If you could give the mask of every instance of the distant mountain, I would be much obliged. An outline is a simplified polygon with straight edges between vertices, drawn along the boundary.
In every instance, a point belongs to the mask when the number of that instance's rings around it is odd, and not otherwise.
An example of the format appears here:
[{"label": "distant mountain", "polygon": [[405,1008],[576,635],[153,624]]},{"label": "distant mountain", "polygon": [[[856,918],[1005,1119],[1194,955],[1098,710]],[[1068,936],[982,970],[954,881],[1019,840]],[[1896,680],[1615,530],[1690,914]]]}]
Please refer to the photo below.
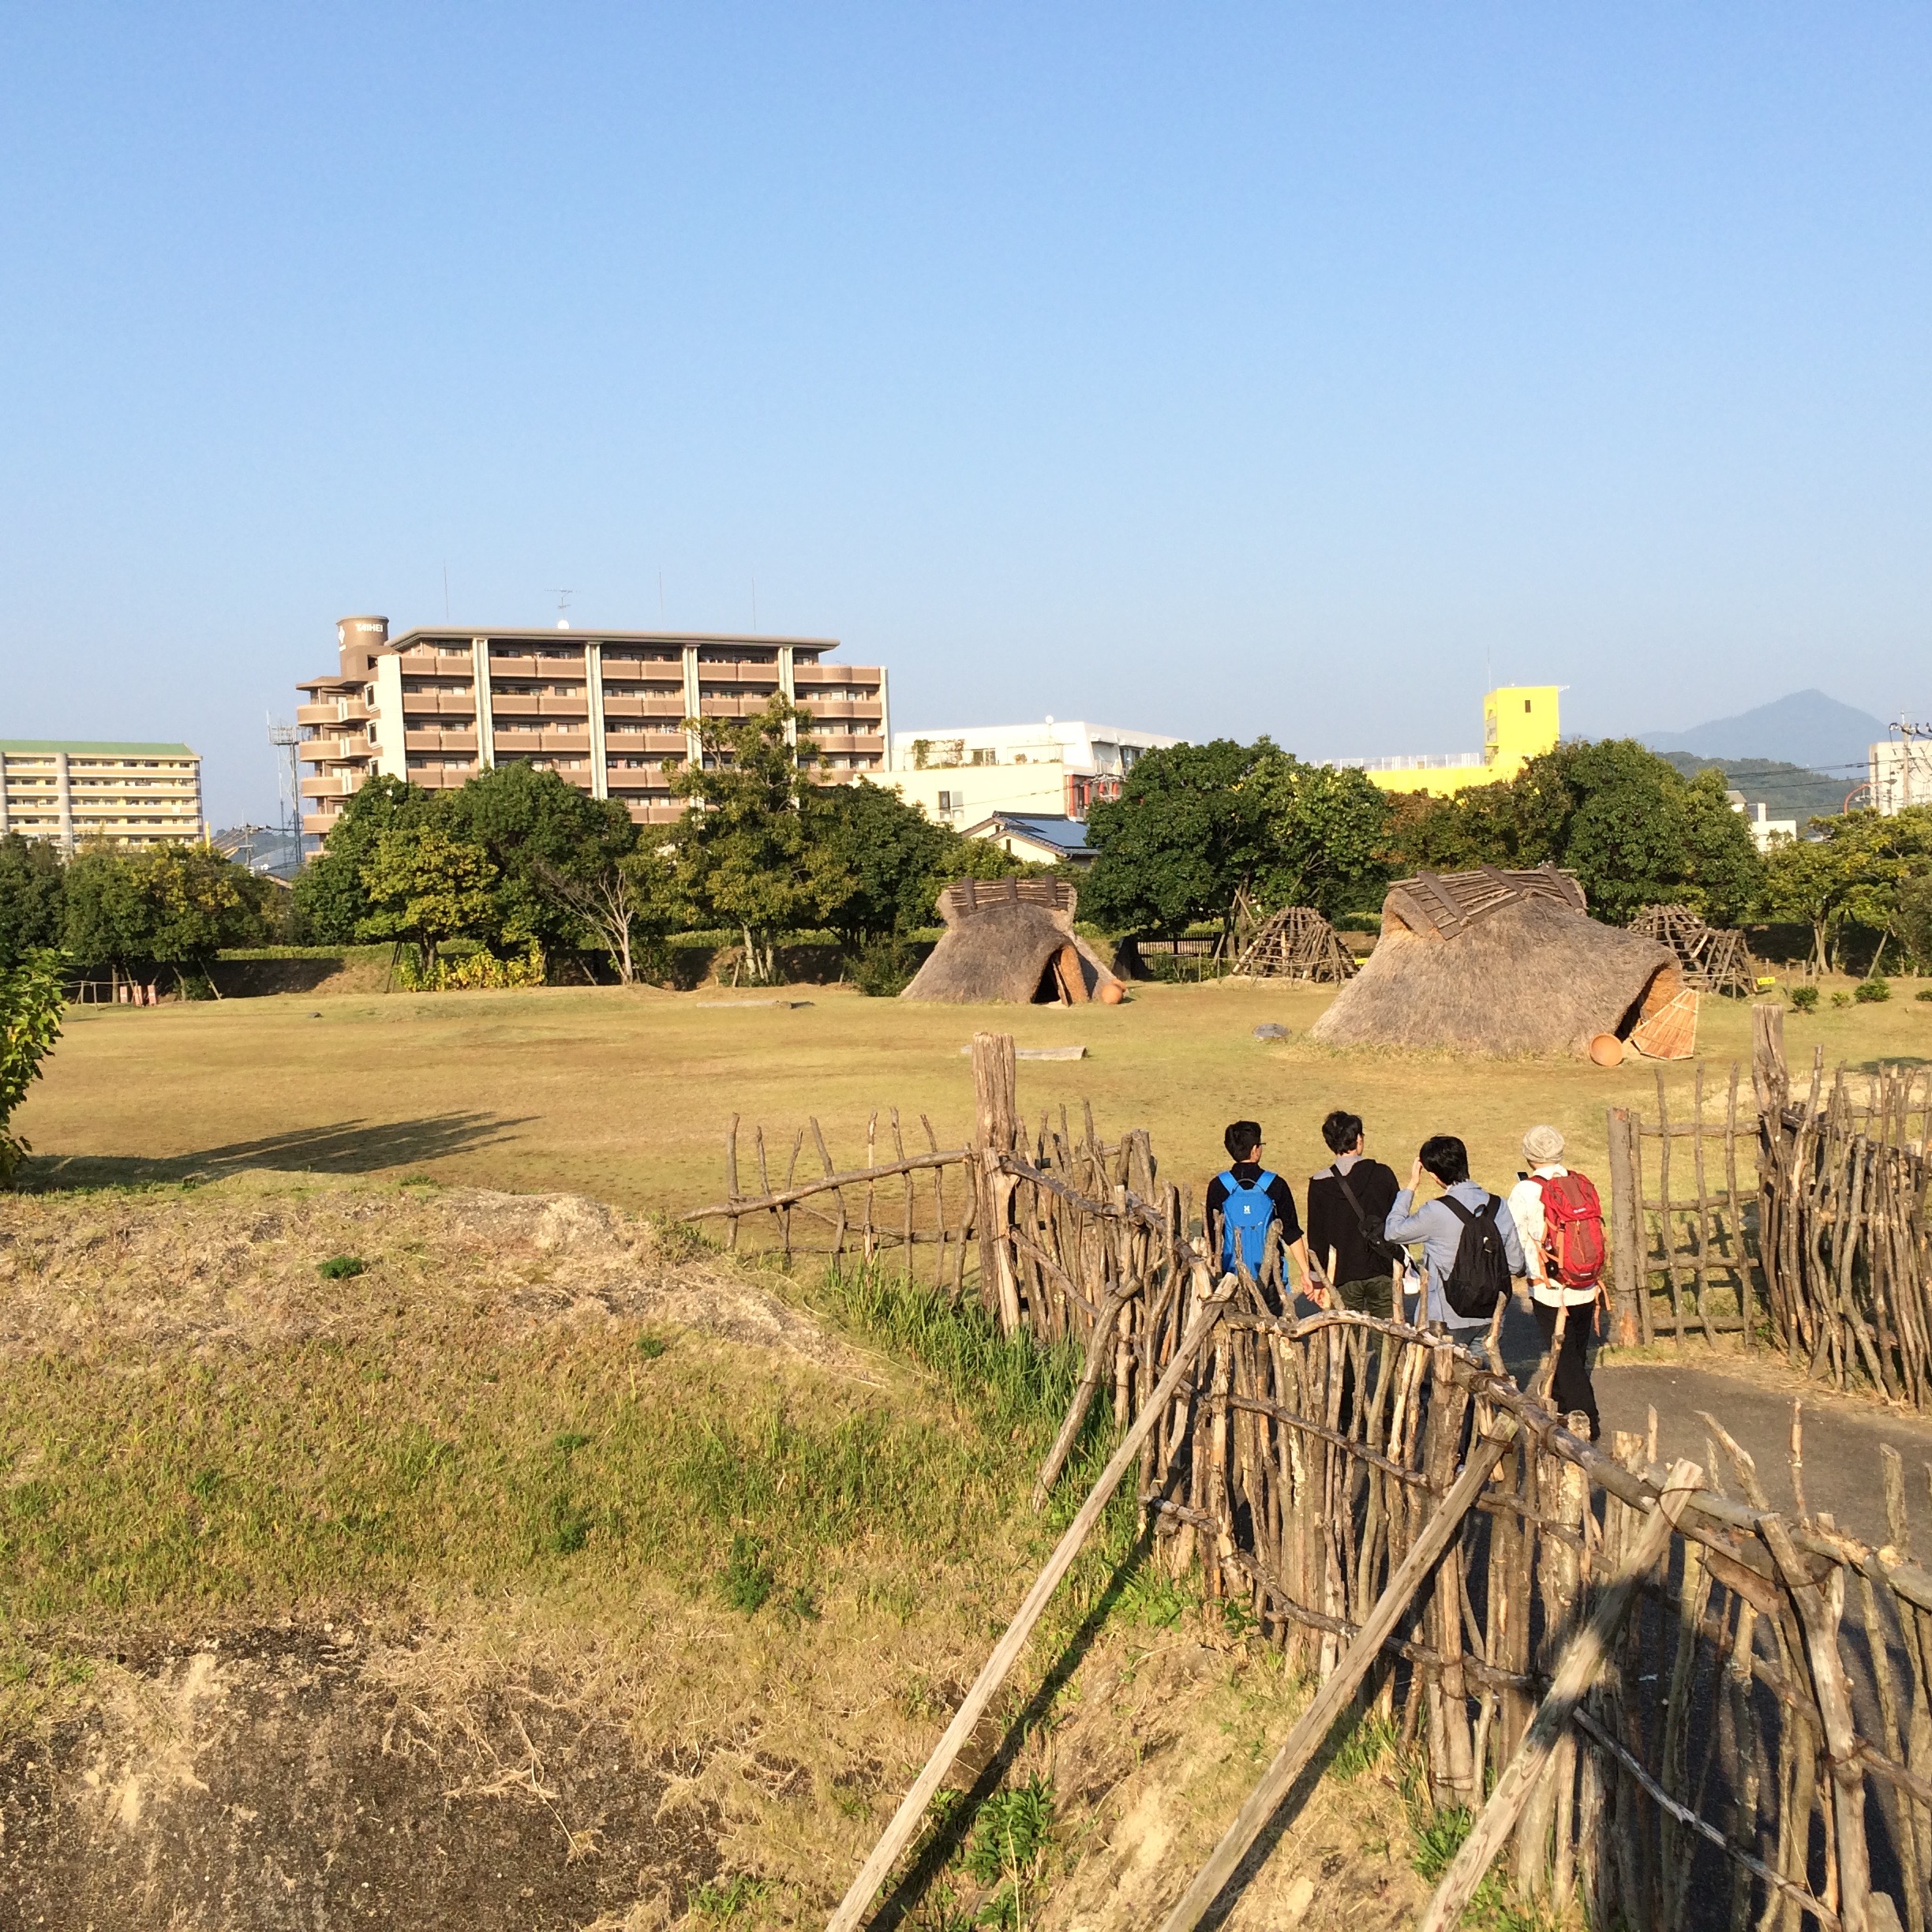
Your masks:
[{"label": "distant mountain", "polygon": [[1733,759],[1706,758],[1690,752],[1669,751],[1660,754],[1687,777],[1713,766],[1724,773],[1728,787],[1743,793],[1750,807],[1763,801],[1770,819],[1795,818],[1801,829],[1810,817],[1837,815],[1842,811],[1844,799],[1858,781],[1859,774],[1825,774],[1779,761],[1759,758]]},{"label": "distant mountain", "polygon": [[1778,761],[1847,779],[1846,789],[1865,766],[1869,745],[1885,737],[1888,727],[1878,718],[1838,702],[1814,689],[1794,694],[1732,717],[1713,721],[1686,731],[1642,733],[1640,741],[1657,753],[1690,752],[1705,760]]}]

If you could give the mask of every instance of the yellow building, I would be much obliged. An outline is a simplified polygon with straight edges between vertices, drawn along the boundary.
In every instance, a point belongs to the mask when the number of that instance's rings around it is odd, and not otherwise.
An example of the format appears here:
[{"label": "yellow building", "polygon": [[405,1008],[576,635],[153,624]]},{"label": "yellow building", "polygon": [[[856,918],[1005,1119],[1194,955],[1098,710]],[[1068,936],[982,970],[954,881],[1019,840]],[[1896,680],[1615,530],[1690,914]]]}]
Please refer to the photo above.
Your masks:
[{"label": "yellow building", "polygon": [[1506,782],[1517,775],[1530,759],[1555,747],[1559,738],[1559,699],[1561,686],[1501,687],[1487,694],[1484,701],[1485,743],[1481,752],[1433,756],[1339,759],[1335,763],[1362,769],[1374,784],[1388,791],[1448,794],[1473,786]]},{"label": "yellow building", "polygon": [[182,743],[20,740],[0,740],[0,833],[53,841],[69,854],[92,838],[137,848],[201,842],[208,834],[201,807],[199,755]]}]

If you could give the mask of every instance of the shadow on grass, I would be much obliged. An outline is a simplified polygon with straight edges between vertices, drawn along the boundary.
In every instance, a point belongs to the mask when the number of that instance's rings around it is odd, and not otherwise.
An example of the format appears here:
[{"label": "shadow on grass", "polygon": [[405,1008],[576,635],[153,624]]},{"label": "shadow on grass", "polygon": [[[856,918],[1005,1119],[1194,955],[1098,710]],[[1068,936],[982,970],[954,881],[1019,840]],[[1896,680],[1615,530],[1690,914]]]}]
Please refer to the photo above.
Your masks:
[{"label": "shadow on grass", "polygon": [[[976,1813],[1004,1780],[1028,1735],[1042,1721],[1088,1652],[1151,1550],[1151,1530],[1144,1531],[1116,1567],[1106,1586],[1023,1709],[1013,1717],[958,1804],[918,1843],[912,1863],[895,1881],[889,1881],[871,1923],[874,1932],[904,1926],[971,1833]],[[1349,1736],[1379,1678],[1373,1672],[1361,1693],[1346,1706],[1311,1760],[1204,1918],[1204,1926],[1219,1926],[1231,1911],[1244,1889],[1298,1815],[1342,1744]]]},{"label": "shadow on grass", "polygon": [[27,1163],[16,1180],[22,1192],[178,1183],[192,1180],[212,1180],[251,1168],[357,1175],[429,1161],[504,1142],[532,1117],[507,1118],[467,1111],[404,1121],[373,1122],[355,1120],[301,1129],[170,1157],[96,1156],[36,1156]]}]

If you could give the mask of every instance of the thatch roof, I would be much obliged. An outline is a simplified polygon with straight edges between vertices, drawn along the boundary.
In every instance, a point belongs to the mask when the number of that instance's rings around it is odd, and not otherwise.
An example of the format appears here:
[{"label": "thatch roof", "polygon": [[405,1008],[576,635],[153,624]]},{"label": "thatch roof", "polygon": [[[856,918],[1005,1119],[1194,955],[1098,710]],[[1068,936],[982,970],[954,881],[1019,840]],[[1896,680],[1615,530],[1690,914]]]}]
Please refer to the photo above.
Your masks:
[{"label": "thatch roof", "polygon": [[900,997],[907,999],[960,1003],[1084,1002],[1098,996],[1104,986],[1117,983],[1114,976],[1073,930],[1078,896],[1064,879],[1007,879],[989,882],[964,880],[948,886],[939,896],[939,909],[945,929],[936,948]]},{"label": "thatch roof", "polygon": [[1679,968],[1672,952],[1653,939],[1589,919],[1574,881],[1545,867],[1533,873],[1495,871],[1425,876],[1396,883],[1385,898],[1381,935],[1367,963],[1310,1030],[1311,1037],[1335,1045],[1367,1044],[1455,1049],[1473,1053],[1587,1052],[1591,1039],[1604,1032],[1627,1038],[1645,1011],[1658,1009],[1679,990]]}]

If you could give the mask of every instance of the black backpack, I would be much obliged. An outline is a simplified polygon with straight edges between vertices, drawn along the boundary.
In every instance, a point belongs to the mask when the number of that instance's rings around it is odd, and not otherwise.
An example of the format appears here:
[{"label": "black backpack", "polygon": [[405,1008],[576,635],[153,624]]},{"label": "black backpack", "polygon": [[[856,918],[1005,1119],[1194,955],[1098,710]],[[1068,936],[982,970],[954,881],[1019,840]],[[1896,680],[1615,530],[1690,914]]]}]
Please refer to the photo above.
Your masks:
[{"label": "black backpack", "polygon": [[1466,1320],[1488,1320],[1509,1290],[1510,1274],[1507,1256],[1495,1219],[1501,1200],[1493,1195],[1486,1196],[1483,1207],[1473,1211],[1446,1193],[1439,1198],[1462,1221],[1463,1229],[1452,1265],[1442,1287],[1449,1309]]}]

